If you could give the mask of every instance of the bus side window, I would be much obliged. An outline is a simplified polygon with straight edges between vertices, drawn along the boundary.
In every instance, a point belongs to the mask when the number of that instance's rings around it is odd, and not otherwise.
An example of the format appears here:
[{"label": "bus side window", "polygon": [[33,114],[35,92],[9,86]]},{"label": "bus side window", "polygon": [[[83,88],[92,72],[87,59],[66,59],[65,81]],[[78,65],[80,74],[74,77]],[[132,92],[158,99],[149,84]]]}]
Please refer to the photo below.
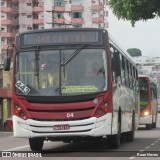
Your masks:
[{"label": "bus side window", "polygon": [[158,85],[154,84],[154,93],[156,100],[158,96],[157,95],[158,91],[157,90],[157,86]]},{"label": "bus side window", "polygon": [[125,63],[126,75],[126,85],[128,88],[130,84],[129,83],[129,66],[128,61],[129,60],[125,59]]},{"label": "bus side window", "polygon": [[138,72],[139,71],[135,70],[135,77],[136,83],[135,81],[136,85],[136,90],[134,91],[139,92],[139,87],[138,76]]},{"label": "bus side window", "polygon": [[129,71],[129,84],[131,85],[129,85],[131,89],[132,87],[132,75],[131,68],[131,64],[132,63],[128,62],[128,65],[129,69],[128,67]]},{"label": "bus side window", "polygon": [[157,92],[156,85],[155,84],[151,82],[151,87],[152,93],[151,91],[153,99],[156,99],[157,97]]},{"label": "bus side window", "polygon": [[134,66],[133,68],[133,88],[135,92],[136,90],[136,70]]},{"label": "bus side window", "polygon": [[121,71],[120,60],[119,53],[120,52],[116,51],[112,54],[112,63],[111,61],[112,66],[112,70],[113,74],[115,77],[115,82],[117,82],[118,77],[121,77]]},{"label": "bus side window", "polygon": [[126,58],[124,56],[123,58],[123,62],[124,74],[125,78],[124,76],[125,82],[125,86],[129,87],[128,86],[128,78],[129,80],[128,75],[127,62]]},{"label": "bus side window", "polygon": [[114,82],[116,82],[116,78],[115,71],[113,69],[113,53],[111,53],[111,63],[112,75],[112,82],[116,83]]},{"label": "bus side window", "polygon": [[120,74],[121,84],[123,84],[123,74],[122,61],[122,54],[120,52],[119,56],[120,60],[120,71],[121,73]]},{"label": "bus side window", "polygon": [[114,82],[116,82],[116,78],[115,73],[113,69],[113,60],[114,54],[113,56],[114,52],[115,49],[114,46],[113,47],[111,43],[110,45],[110,49],[111,59],[111,63],[112,77],[112,82],[116,83]]},{"label": "bus side window", "polygon": [[122,58],[122,76],[121,74],[122,78],[122,84],[125,85],[126,85],[126,80],[125,76],[126,78],[125,73],[125,63],[123,55]]}]

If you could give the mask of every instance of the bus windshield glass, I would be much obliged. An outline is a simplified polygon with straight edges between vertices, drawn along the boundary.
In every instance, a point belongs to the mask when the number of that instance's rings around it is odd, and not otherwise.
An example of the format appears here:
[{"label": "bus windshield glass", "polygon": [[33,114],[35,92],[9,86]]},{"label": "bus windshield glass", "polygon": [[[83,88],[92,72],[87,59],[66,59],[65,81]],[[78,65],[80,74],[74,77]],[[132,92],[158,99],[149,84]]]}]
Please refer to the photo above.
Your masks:
[{"label": "bus windshield glass", "polygon": [[149,102],[149,98],[148,83],[148,79],[146,78],[139,78],[139,82],[140,92],[140,111],[143,111],[147,106]]},{"label": "bus windshield glass", "polygon": [[60,96],[89,94],[93,93],[102,92],[107,90],[107,70],[106,57],[106,53],[104,49],[86,49],[83,46],[77,49],[61,49],[39,50],[21,51],[16,54],[15,67],[15,91],[17,95],[38,96]]}]

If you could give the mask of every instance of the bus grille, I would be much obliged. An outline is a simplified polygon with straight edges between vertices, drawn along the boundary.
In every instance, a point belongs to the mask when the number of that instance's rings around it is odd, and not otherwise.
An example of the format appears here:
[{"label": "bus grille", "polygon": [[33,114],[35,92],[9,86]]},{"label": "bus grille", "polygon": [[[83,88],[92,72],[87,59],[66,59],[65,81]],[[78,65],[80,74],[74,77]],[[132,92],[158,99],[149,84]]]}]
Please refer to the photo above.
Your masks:
[{"label": "bus grille", "polygon": [[52,109],[48,110],[48,109],[45,110],[31,109],[28,108],[27,110],[30,117],[29,118],[34,120],[41,121],[53,121],[51,120],[58,121],[64,121],[77,120],[81,120],[90,118],[92,116],[95,109],[95,107],[93,106],[86,108],[69,109],[65,110],[67,109],[58,110]]}]

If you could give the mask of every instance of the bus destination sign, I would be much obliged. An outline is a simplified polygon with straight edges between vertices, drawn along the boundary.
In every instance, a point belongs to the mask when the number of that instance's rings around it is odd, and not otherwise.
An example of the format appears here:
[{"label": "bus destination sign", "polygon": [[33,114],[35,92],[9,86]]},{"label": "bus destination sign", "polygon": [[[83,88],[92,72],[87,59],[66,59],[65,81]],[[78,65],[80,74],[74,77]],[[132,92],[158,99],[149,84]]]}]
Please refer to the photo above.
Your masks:
[{"label": "bus destination sign", "polygon": [[30,33],[22,34],[21,37],[21,47],[44,45],[59,45],[64,44],[62,45],[73,44],[101,44],[102,41],[102,37],[101,32],[95,31],[50,31],[41,33],[43,32]]}]

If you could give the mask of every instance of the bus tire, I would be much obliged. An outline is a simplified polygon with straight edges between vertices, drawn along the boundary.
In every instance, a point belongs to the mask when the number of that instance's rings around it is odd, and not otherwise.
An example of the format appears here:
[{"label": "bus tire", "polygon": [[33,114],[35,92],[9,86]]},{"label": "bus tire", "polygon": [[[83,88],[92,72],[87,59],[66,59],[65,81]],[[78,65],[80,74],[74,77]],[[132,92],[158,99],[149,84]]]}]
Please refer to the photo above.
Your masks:
[{"label": "bus tire", "polygon": [[118,123],[118,133],[114,135],[111,135],[107,136],[108,141],[108,145],[110,149],[118,149],[120,145],[121,135],[121,113],[119,114]]},{"label": "bus tire", "polygon": [[43,147],[44,139],[42,138],[29,138],[29,144],[32,151],[41,151]]},{"label": "bus tire", "polygon": [[157,124],[156,126],[156,122],[155,121],[152,125],[152,128],[156,128]]},{"label": "bus tire", "polygon": [[149,130],[152,128],[152,124],[146,124],[146,129]]},{"label": "bus tire", "polygon": [[133,113],[132,116],[133,114],[132,119],[132,130],[126,133],[126,141],[131,142],[133,142],[135,134],[135,115],[133,111]]}]

